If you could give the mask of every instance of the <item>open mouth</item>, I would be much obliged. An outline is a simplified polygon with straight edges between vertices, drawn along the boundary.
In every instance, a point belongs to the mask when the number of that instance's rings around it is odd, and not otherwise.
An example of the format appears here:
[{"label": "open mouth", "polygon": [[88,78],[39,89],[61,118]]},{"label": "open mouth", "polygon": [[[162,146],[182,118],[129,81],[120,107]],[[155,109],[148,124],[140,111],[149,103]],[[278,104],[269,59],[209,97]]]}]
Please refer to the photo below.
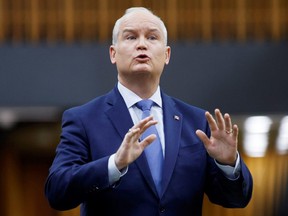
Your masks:
[{"label": "open mouth", "polygon": [[145,62],[149,60],[149,56],[145,54],[141,54],[137,56],[136,55],[136,60],[140,62]]}]

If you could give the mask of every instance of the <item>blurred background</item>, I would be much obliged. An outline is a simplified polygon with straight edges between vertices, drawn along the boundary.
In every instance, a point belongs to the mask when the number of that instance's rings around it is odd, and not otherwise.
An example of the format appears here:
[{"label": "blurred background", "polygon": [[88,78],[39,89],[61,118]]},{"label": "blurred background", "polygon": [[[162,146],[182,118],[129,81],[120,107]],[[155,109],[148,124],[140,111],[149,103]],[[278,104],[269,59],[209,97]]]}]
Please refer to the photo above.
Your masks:
[{"label": "blurred background", "polygon": [[51,209],[44,195],[44,183],[58,143],[61,130],[61,114],[67,108],[84,103],[91,99],[108,91],[115,86],[117,72],[115,66],[111,65],[108,52],[111,41],[113,25],[129,6],[144,6],[149,8],[162,18],[167,27],[169,44],[172,48],[171,62],[165,69],[161,82],[161,87],[166,93],[213,112],[216,107],[231,114],[234,121],[240,128],[239,150],[251,171],[254,179],[254,192],[250,203],[245,209],[227,209],[211,204],[205,196],[203,210],[203,216],[245,216],[288,216],[288,99],[288,0],[129,0],[125,1],[109,0],[0,0],[0,182],[0,215],[11,216],[68,216],[79,215],[79,208],[62,212]]}]

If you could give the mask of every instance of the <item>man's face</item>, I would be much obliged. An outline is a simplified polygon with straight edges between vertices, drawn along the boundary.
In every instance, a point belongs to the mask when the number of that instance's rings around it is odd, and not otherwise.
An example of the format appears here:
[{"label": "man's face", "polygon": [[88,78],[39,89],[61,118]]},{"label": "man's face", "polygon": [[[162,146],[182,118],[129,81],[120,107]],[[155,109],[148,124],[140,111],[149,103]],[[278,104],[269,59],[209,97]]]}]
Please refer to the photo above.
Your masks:
[{"label": "man's face", "polygon": [[145,12],[137,12],[129,15],[123,20],[120,26],[117,44],[110,47],[110,54],[111,62],[117,66],[119,78],[137,75],[139,74],[157,79],[159,79],[162,73],[165,64],[169,64],[170,54],[170,47],[165,45],[164,34],[161,29],[160,22],[157,18],[150,14]]}]

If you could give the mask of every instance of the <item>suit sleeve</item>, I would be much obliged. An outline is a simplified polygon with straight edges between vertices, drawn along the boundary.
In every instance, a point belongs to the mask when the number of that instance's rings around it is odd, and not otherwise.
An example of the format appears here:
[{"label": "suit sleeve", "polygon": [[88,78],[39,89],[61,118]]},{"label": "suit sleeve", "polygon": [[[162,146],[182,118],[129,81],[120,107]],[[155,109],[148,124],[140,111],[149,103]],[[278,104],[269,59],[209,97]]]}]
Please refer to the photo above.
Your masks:
[{"label": "suit sleeve", "polygon": [[62,129],[61,138],[56,150],[56,155],[52,164],[49,170],[49,173],[45,185],[45,194],[52,208],[59,210],[68,210],[76,207],[81,203],[89,196],[109,187],[108,170],[108,162],[109,156],[98,159],[99,160],[92,161],[90,151],[88,138],[86,136],[86,130],[79,116],[70,110],[64,112],[62,120]]},{"label": "suit sleeve", "polygon": [[247,167],[243,161],[240,156],[240,166],[241,166],[239,178],[235,180],[231,180],[226,177],[223,173],[215,164],[214,160],[208,156],[209,160],[209,168],[210,170],[207,175],[208,175],[206,185],[206,193],[208,197],[211,202],[222,206],[228,208],[243,208],[247,206],[251,198],[252,194],[253,180],[250,172]]}]

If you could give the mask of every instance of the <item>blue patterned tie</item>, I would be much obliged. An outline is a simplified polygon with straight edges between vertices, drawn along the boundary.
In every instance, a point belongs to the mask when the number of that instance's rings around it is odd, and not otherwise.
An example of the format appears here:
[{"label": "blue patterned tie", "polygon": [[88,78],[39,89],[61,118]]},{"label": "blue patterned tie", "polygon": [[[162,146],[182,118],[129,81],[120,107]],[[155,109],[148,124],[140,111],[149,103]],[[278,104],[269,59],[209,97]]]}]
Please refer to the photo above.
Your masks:
[{"label": "blue patterned tie", "polygon": [[[141,141],[142,140],[146,137],[154,133],[157,137],[150,145],[146,147],[145,152],[146,156],[154,182],[159,195],[161,192],[161,181],[162,175],[163,155],[162,148],[157,130],[154,124],[148,128],[146,130],[142,135]],[[146,100],[142,100],[137,103],[136,104],[137,107],[143,111],[142,115],[142,119],[143,119],[151,115],[150,110],[154,102],[152,100],[144,99]]]}]

